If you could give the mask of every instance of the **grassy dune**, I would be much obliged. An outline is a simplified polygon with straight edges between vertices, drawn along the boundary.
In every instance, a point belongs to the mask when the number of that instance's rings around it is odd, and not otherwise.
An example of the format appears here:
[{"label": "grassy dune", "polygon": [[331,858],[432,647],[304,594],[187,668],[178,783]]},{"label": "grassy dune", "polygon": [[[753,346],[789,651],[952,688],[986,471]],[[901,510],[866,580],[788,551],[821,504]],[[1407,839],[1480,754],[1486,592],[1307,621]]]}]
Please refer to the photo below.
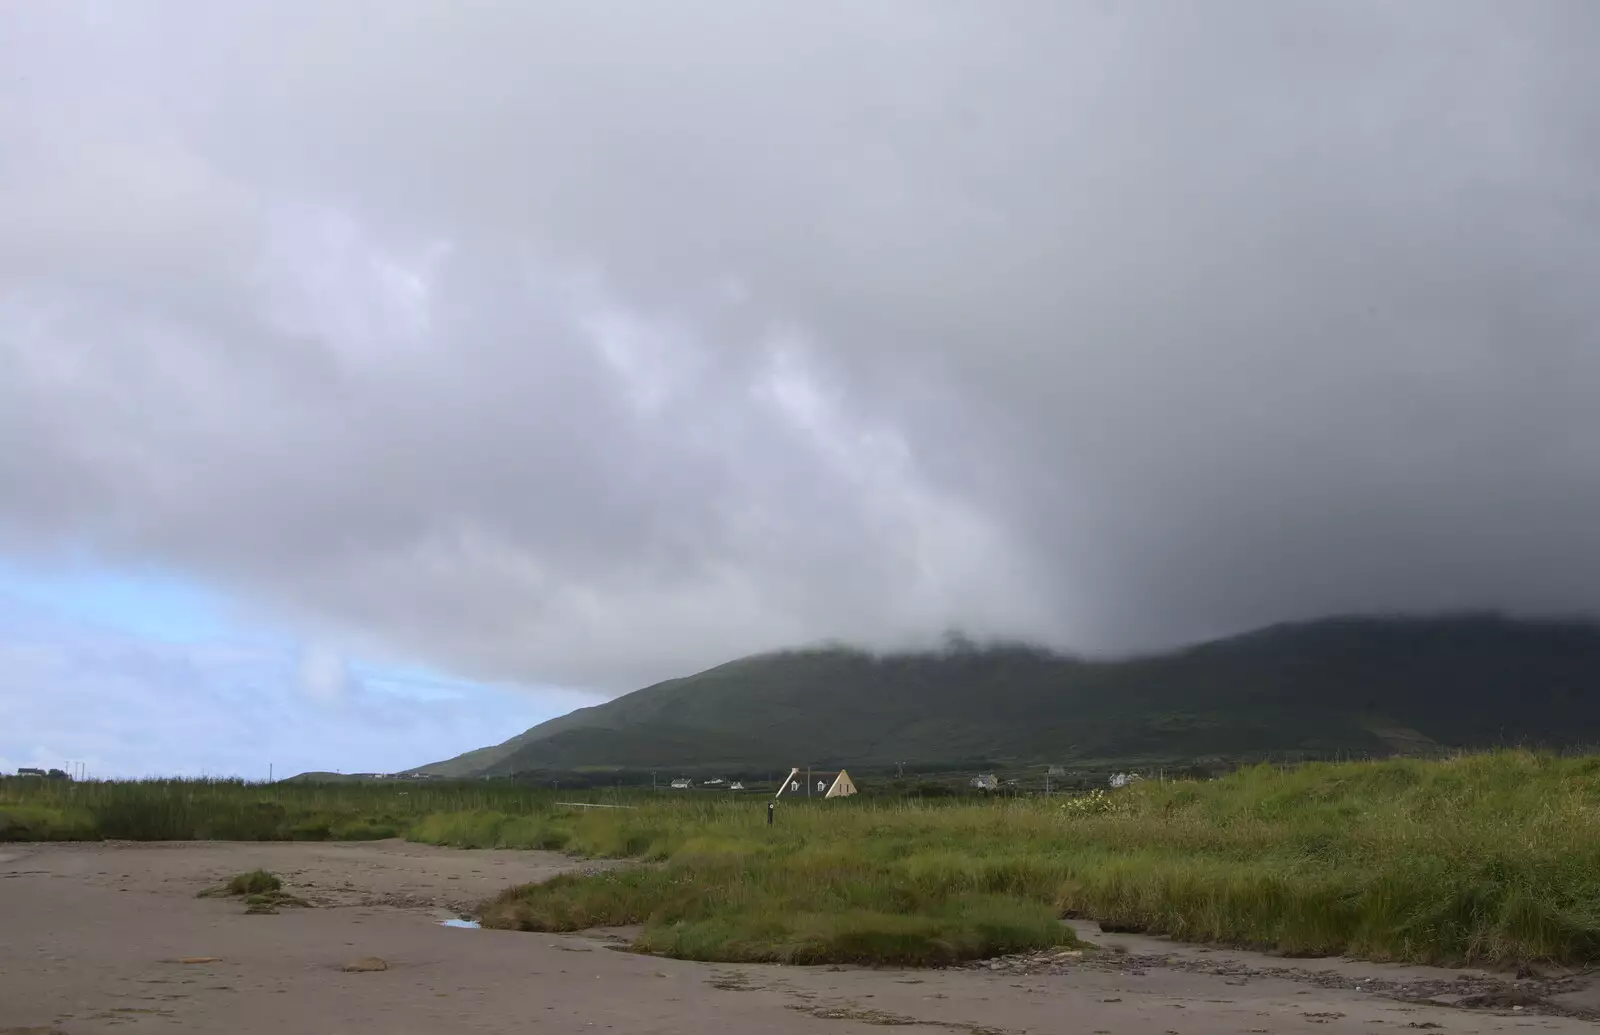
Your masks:
[{"label": "grassy dune", "polygon": [[[1600,759],[1564,759],[1511,753],[1447,761],[1315,765],[1287,773],[1265,766],[1206,783],[1151,784],[1071,802],[1032,800],[984,805],[861,807],[838,803],[782,808],[775,829],[749,807],[645,809],[540,821],[536,837],[592,855],[638,855],[665,863],[652,871],[588,877],[511,890],[485,907],[490,925],[560,930],[605,923],[647,923],[641,947],[699,958],[786,958],[794,933],[821,916],[959,917],[970,931],[1003,902],[1011,910],[1005,935],[987,945],[1048,943],[1034,916],[1081,915],[1192,940],[1264,946],[1296,954],[1350,953],[1371,958],[1437,962],[1586,961],[1600,953]],[[449,844],[460,827],[474,827],[481,842],[496,819],[478,815],[432,818],[418,834]],[[497,843],[521,844],[526,821],[506,824]]]},{"label": "grassy dune", "polygon": [[[1503,752],[1444,761],[1312,765],[1289,772],[1262,766],[1211,782],[1140,786],[1089,798],[941,804],[847,801],[781,804],[772,829],[759,799],[638,798],[636,810],[564,811],[534,792],[516,798],[439,789],[439,798],[394,806],[391,787],[368,799],[369,813],[338,796],[275,802],[326,817],[327,829],[399,829],[414,840],[456,846],[558,848],[589,856],[638,859],[646,865],[511,889],[483,906],[487,925],[537,930],[572,930],[596,925],[643,924],[638,948],[695,959],[939,962],[1063,942],[1062,914],[1086,916],[1194,940],[1266,946],[1297,954],[1351,953],[1371,958],[1437,962],[1594,961],[1600,948],[1600,758],[1565,759]],[[192,818],[206,801],[246,816],[280,788],[235,788],[186,804]],[[65,823],[93,830],[99,813],[81,802]],[[0,839],[12,809],[13,780],[0,788]],[[72,803],[31,802],[23,808],[67,810]]]}]

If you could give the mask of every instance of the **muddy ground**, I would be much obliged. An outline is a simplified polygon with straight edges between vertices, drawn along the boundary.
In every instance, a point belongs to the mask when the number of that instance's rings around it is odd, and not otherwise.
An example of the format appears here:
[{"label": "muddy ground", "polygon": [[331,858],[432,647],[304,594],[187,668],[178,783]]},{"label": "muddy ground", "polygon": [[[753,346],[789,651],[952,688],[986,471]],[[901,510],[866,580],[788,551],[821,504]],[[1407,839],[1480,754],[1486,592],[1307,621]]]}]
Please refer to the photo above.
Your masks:
[{"label": "muddy ground", "polygon": [[[450,928],[439,922],[513,883],[539,879],[584,865],[550,853],[434,849],[398,842],[354,844],[162,844],[0,845],[0,1032],[213,1032],[231,1035],[442,1035],[509,1032],[746,1033],[849,1035],[895,1027],[912,1032],[1245,1035],[1428,1030],[1449,1033],[1594,1030],[1586,1011],[1600,1000],[1586,976],[1567,974],[1498,975],[1329,961],[1294,961],[1082,929],[1100,948],[1081,955],[1034,955],[939,971],[707,965],[626,954],[609,935],[559,936]],[[231,875],[258,867],[277,872],[311,907],[250,916],[237,901],[195,896]],[[386,968],[346,972],[345,965],[375,956]]]}]

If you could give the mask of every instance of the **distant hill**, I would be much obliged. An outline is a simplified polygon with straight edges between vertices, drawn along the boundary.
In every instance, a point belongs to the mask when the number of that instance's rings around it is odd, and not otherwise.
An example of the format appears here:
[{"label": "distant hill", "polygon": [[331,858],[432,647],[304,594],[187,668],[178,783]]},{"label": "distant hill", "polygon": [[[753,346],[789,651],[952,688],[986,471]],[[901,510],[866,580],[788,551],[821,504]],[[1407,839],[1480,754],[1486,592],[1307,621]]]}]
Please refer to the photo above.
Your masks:
[{"label": "distant hill", "polygon": [[1508,744],[1559,746],[1600,743],[1600,624],[1587,621],[1531,621],[1473,615],[1440,617],[1349,617],[1282,625],[1170,652],[1122,660],[1088,660],[1023,645],[878,656],[850,649],[803,650],[748,657],[684,678],[670,680],[541,724],[503,743],[418,769],[440,776],[500,775],[535,770],[672,767],[780,768],[792,764],[879,766],[973,760],[1030,762],[1254,756],[1265,752],[1372,753]]},{"label": "distant hill", "polygon": [[278,783],[315,783],[319,784],[334,783],[352,783],[371,782],[381,778],[379,774],[369,773],[358,773],[348,774],[324,771],[309,771],[279,780]]}]

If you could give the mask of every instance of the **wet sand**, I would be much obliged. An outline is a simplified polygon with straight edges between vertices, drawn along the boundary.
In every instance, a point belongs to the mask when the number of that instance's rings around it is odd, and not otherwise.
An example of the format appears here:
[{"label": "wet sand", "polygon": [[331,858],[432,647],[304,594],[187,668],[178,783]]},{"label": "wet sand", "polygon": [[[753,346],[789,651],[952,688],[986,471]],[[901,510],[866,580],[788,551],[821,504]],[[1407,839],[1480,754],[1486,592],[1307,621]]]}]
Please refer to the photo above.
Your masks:
[{"label": "wet sand", "polygon": [[[1107,949],[1080,957],[1031,958],[939,972],[698,964],[619,952],[605,934],[562,936],[447,928],[440,921],[513,883],[540,879],[585,865],[552,853],[434,849],[393,841],[361,844],[0,845],[0,1032],[32,1028],[72,1035],[181,1031],[260,1035],[442,1035],[510,1032],[747,1033],[852,1035],[899,1027],[912,1032],[1234,1035],[1312,1031],[1325,1035],[1423,1029],[1467,1035],[1504,1031],[1593,1031],[1590,1021],[1524,1009],[1467,1010],[1405,1002],[1366,990],[1389,978],[1433,984],[1458,980],[1457,972],[1344,963],[1315,964],[1171,946],[1158,940],[1096,934]],[[249,916],[237,901],[194,897],[232,874],[256,868],[272,870],[316,907]],[[385,971],[345,972],[342,966],[365,956],[384,959]],[[1336,978],[1316,978],[1317,969],[1333,968]]]}]

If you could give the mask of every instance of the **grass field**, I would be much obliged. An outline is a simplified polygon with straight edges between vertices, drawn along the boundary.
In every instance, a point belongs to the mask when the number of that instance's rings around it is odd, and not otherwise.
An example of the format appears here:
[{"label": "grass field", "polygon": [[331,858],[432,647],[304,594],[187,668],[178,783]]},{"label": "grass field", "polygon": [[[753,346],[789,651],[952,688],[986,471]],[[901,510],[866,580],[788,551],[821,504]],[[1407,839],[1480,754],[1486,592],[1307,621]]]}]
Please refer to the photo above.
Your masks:
[{"label": "grass field", "polygon": [[302,783],[250,784],[239,781],[189,780],[78,783],[34,778],[0,778],[0,842],[47,840],[362,840],[404,836],[420,818],[434,813],[490,809],[511,815],[551,809],[552,795],[506,783],[431,784],[427,783]]},{"label": "grass field", "polygon": [[937,963],[1068,942],[1059,916],[1081,915],[1192,940],[1270,947],[1296,954],[1350,953],[1371,958],[1437,962],[1594,961],[1600,949],[1600,758],[1561,758],[1511,752],[1441,761],[1319,764],[1288,771],[1258,766],[1215,781],[1147,784],[1084,798],[940,803],[852,801],[779,803],[776,825],[766,827],[764,799],[633,797],[634,809],[576,811],[555,806],[555,795],[502,785],[267,787],[232,784],[0,785],[0,839],[22,836],[297,837],[403,836],[444,846],[557,848],[589,856],[639,859],[636,867],[511,889],[482,908],[487,925],[544,931],[639,923],[641,949],[694,959]]}]

